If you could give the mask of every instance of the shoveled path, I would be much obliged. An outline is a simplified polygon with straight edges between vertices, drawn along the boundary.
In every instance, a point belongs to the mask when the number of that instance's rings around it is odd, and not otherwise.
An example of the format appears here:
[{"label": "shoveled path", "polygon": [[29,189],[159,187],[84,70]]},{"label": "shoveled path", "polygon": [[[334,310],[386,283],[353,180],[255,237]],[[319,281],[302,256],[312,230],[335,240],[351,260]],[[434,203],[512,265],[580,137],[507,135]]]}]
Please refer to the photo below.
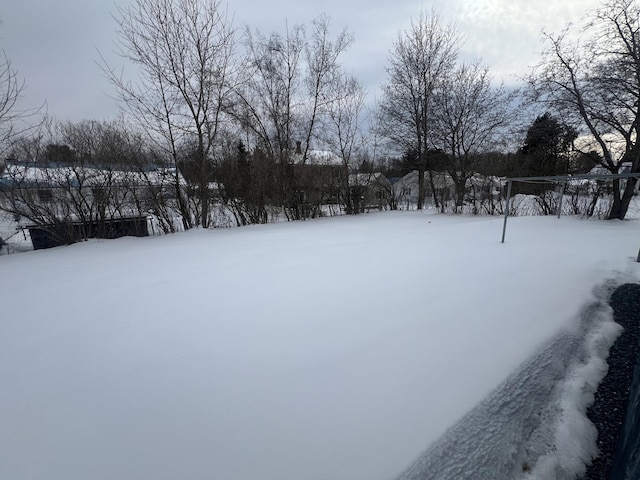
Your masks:
[{"label": "shoveled path", "polygon": [[594,403],[587,411],[588,416],[598,429],[598,447],[601,453],[587,470],[583,480],[628,480],[640,478],[640,409],[640,367],[639,363],[640,317],[640,284],[626,284],[619,287],[611,296],[610,304],[614,311],[614,320],[625,328],[610,350],[607,361],[609,368],[607,375],[601,382],[595,395]]},{"label": "shoveled path", "polygon": [[[434,444],[427,449],[397,480],[472,480],[481,479],[506,480],[536,478],[541,480],[552,469],[556,480],[575,479],[575,465],[561,465],[574,451],[573,445],[555,445],[555,434],[564,414],[564,399],[566,382],[596,353],[593,349],[604,347],[591,341],[592,337],[599,337],[603,327],[610,318],[609,298],[616,285],[604,285],[596,294],[596,300],[580,312],[580,326],[574,331],[562,333],[516,371],[487,398],[471,411]],[[543,461],[540,470],[536,470],[539,461]],[[595,442],[595,428],[592,432]]]}]

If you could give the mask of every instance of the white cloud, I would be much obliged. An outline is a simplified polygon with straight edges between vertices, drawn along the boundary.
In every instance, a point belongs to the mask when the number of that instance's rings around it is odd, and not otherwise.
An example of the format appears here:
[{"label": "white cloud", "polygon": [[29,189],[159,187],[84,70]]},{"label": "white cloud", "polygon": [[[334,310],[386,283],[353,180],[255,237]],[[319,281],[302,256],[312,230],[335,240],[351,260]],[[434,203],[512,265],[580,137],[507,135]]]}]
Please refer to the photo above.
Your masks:
[{"label": "white cloud", "polygon": [[480,57],[490,66],[495,76],[508,81],[510,76],[524,74],[538,62],[543,47],[542,40],[542,30],[552,33],[561,31],[568,23],[580,21],[587,12],[597,8],[600,4],[599,0],[552,2],[545,0],[459,0],[445,7],[449,14],[458,16],[461,31],[466,35],[467,41],[464,50],[465,55],[474,58]]},{"label": "white cloud", "polygon": [[[116,8],[111,3],[64,0],[53,3],[46,0],[34,0],[30,2],[11,2],[3,7],[0,34],[2,45],[27,83],[25,104],[36,105],[47,99],[51,115],[65,119],[106,118],[114,116],[117,110],[115,103],[107,96],[113,91],[96,64],[97,48],[117,63],[119,59],[111,54],[116,33],[116,24],[110,14]],[[598,6],[598,0],[551,2],[544,0],[440,0],[434,5],[441,11],[444,21],[457,18],[461,29],[468,40],[462,53],[465,58],[482,58],[490,67],[497,78],[506,79],[514,73],[522,74],[535,63],[542,48],[540,30],[559,31],[567,22],[579,20],[586,11]],[[388,52],[399,31],[407,27],[411,19],[428,6],[414,0],[399,0],[392,3],[382,0],[328,1],[321,4],[288,0],[276,0],[267,6],[255,0],[236,0],[228,6],[236,25],[248,24],[266,33],[284,29],[286,24],[308,23],[321,13],[327,13],[332,19],[336,31],[346,25],[355,34],[355,43],[344,60],[373,93],[384,79]],[[118,0],[117,4],[126,5],[134,0]]]}]

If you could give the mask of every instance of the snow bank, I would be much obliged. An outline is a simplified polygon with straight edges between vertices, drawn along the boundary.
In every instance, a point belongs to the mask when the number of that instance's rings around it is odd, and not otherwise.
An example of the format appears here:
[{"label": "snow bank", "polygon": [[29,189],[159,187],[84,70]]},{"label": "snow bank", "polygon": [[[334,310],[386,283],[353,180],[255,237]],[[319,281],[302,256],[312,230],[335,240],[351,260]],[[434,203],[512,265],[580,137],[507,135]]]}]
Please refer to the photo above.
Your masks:
[{"label": "snow bank", "polygon": [[574,326],[550,342],[520,368],[431,447],[401,476],[399,480],[448,480],[486,478],[498,480],[534,479],[547,480],[572,480],[585,471],[585,467],[598,452],[596,444],[597,431],[586,415],[587,407],[591,404],[598,385],[607,371],[606,357],[610,348],[622,329],[613,319],[607,302],[612,288],[598,288],[593,302],[581,311]]},{"label": "snow bank", "polygon": [[[551,449],[538,458],[532,471],[531,477],[541,479],[564,479],[571,480],[585,473],[585,467],[598,453],[596,442],[598,433],[595,427],[586,416],[587,409],[593,402],[595,393],[600,382],[607,372],[608,368],[606,361],[609,350],[623,328],[612,320],[610,311],[601,310],[595,305],[591,307],[598,310],[586,312],[582,330],[584,336],[576,353],[568,364],[566,376],[557,388],[557,395],[551,402],[557,402],[558,412],[554,424],[554,442]],[[606,290],[606,296],[600,300],[606,303],[613,290]]]},{"label": "snow bank", "polygon": [[510,218],[507,243],[499,244],[502,220],[493,218],[436,216],[415,212],[390,213],[179,234],[141,239],[97,240],[72,246],[1,257],[0,320],[0,478],[20,479],[215,479],[345,480],[394,478],[534,354],[580,325],[575,313],[593,300],[592,287],[613,276],[637,278],[638,222],[582,221],[569,218]]}]

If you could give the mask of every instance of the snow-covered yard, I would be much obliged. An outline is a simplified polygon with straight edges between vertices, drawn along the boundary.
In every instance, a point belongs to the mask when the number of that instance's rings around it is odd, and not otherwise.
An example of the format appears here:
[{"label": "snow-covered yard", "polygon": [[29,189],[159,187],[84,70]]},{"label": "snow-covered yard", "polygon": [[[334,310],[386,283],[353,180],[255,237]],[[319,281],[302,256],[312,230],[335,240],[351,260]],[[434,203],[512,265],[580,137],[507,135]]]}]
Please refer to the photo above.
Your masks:
[{"label": "snow-covered yard", "polygon": [[16,480],[130,479],[303,480],[390,480],[401,473],[428,447],[523,364],[556,338],[579,328],[579,311],[594,299],[594,289],[610,278],[620,282],[640,279],[640,268],[634,260],[640,246],[640,221],[601,221],[548,217],[510,218],[506,244],[500,244],[501,218],[430,215],[420,212],[388,212],[379,214],[186,233],[162,237],[97,240],[75,245],[0,257],[0,478]]}]

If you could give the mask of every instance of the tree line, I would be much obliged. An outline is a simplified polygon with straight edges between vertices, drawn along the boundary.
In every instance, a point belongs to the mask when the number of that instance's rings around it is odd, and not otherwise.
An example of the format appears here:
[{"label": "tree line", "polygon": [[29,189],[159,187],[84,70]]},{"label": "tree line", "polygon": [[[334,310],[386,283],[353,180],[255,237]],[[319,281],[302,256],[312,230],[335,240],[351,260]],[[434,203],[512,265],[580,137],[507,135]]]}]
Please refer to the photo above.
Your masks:
[{"label": "tree line", "polygon": [[[184,229],[215,224],[214,202],[222,202],[237,224],[264,223],[279,215],[293,220],[323,214],[322,205],[330,201],[341,204],[347,212],[357,213],[349,187],[349,173],[384,169],[390,174],[411,170],[418,171],[418,209],[425,203],[427,191],[435,192],[434,172],[446,172],[454,184],[453,204],[461,208],[472,178],[479,173],[497,176],[555,175],[587,171],[596,164],[611,173],[619,173],[623,167],[638,173],[640,153],[636,135],[640,118],[640,10],[635,0],[607,0],[589,17],[578,37],[571,37],[571,27],[557,35],[544,34],[546,49],[537,67],[524,79],[525,87],[516,90],[495,82],[483,60],[462,60],[463,36],[454,23],[445,22],[435,10],[418,15],[397,37],[389,51],[387,74],[378,103],[370,107],[363,83],[346,68],[343,58],[355,39],[346,28],[335,31],[328,15],[319,16],[306,25],[287,26],[285,32],[263,32],[234,26],[220,0],[139,0],[116,10],[118,52],[136,71],[127,72],[102,60],[102,65],[126,114],[113,121],[44,122],[29,130],[18,128],[18,120],[33,112],[16,112],[15,105],[23,87],[7,55],[0,59],[0,129],[3,155],[17,163],[33,161],[51,165],[82,166],[75,173],[87,176],[87,168],[130,172],[133,184],[149,180],[147,196],[159,200],[139,207],[163,218],[175,213]],[[637,180],[613,180],[611,218],[625,218]],[[26,194],[4,188],[2,208],[25,216]],[[339,160],[315,169],[313,154],[318,150],[334,152]],[[164,171],[161,196],[152,191],[158,187],[141,173]],[[436,208],[445,201],[434,194]]]},{"label": "tree line", "polygon": [[[570,37],[571,25],[558,35],[545,34],[544,39],[548,48],[536,68],[524,79],[526,86],[517,92],[492,84],[488,68],[479,61],[459,62],[462,36],[453,23],[444,23],[435,12],[418,16],[398,37],[391,48],[388,73],[376,119],[376,131],[398,152],[414,158],[419,174],[419,207],[424,201],[427,181],[434,192],[433,172],[445,170],[455,183],[456,205],[461,205],[468,180],[482,168],[516,176],[541,176],[583,172],[596,165],[613,175],[625,168],[634,173],[639,171],[640,151],[637,141],[640,116],[640,8],[635,0],[607,0],[589,16],[578,36]],[[516,128],[531,108],[544,110],[530,126],[522,143],[504,169],[481,165],[489,152],[497,151],[517,135]],[[612,204],[607,218],[624,218],[635,189],[636,179],[632,178],[623,185],[619,179],[613,179]],[[433,198],[437,208],[439,199]]]}]

